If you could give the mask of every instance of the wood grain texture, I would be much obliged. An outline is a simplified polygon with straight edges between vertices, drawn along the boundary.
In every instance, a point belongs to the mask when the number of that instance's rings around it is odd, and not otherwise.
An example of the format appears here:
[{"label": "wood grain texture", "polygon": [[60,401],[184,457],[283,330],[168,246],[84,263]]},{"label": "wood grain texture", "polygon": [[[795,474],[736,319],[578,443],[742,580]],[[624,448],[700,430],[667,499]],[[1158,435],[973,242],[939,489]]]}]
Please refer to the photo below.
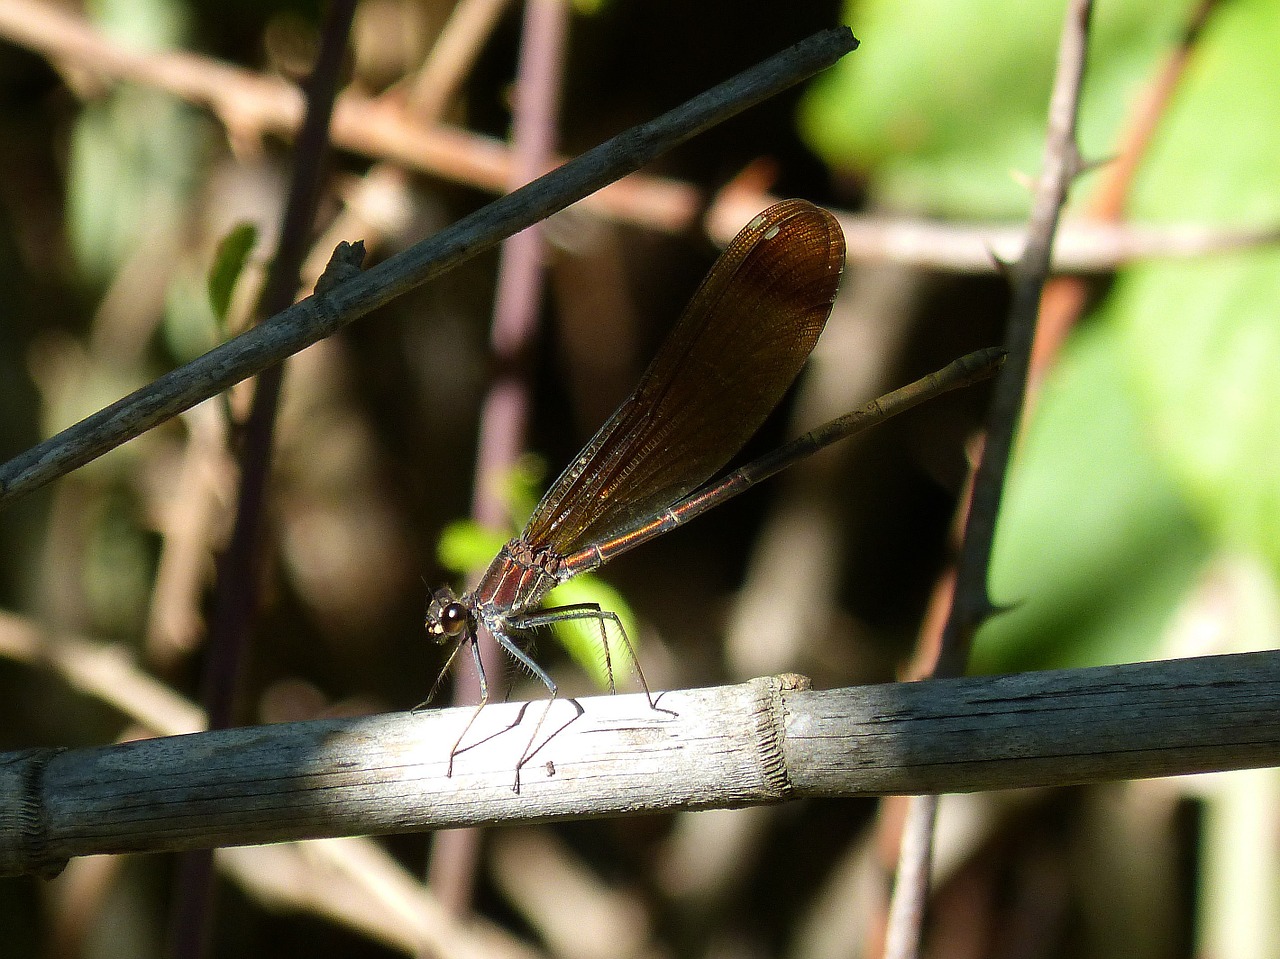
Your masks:
[{"label": "wood grain texture", "polygon": [[[542,745],[523,771],[520,794],[512,791],[513,768],[546,701],[493,705],[483,710],[472,732],[493,737],[458,755],[453,778],[446,777],[449,747],[471,710],[453,709],[238,729],[71,750],[29,750],[0,756],[0,874],[53,873],[71,856],[132,851],[161,851],[332,836],[422,831],[467,825],[607,816],[768,803],[801,797],[973,791],[1165,776],[1280,764],[1280,651],[1097,668],[813,691],[795,677],[776,677],[734,686],[663,693],[658,704],[678,715],[651,710],[639,694],[583,699],[586,714]],[[571,703],[555,702],[542,737],[573,716]]]}]

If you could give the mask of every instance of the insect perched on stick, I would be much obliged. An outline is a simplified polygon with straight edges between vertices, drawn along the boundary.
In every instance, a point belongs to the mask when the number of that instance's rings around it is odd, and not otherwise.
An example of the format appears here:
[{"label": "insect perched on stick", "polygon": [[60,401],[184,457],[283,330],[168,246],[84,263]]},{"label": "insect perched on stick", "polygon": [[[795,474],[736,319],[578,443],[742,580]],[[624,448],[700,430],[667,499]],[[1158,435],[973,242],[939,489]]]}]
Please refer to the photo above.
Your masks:
[{"label": "insect perched on stick", "polygon": [[[981,350],[781,446],[716,481],[712,480],[755,432],[794,381],[827,321],[844,266],[844,238],[834,215],[803,200],[787,200],[760,213],[735,238],[713,266],[636,387],[544,495],[521,534],[503,547],[473,590],[459,597],[446,587],[433,593],[426,616],[426,631],[440,643],[455,643],[444,672],[465,646],[470,650],[478,675],[481,700],[450,751],[449,775],[465,737],[490,695],[477,644],[478,628],[486,628],[499,645],[557,696],[557,684],[517,641],[519,633],[570,620],[589,620],[599,624],[611,689],[613,676],[608,629],[613,628],[632,663],[651,708],[657,708],[618,615],[595,604],[539,608],[550,589],[684,523],[825,446],[939,394],[990,377],[1004,357],[999,349]],[[515,788],[519,789],[520,768],[536,753],[535,743],[550,702],[517,764]]]}]

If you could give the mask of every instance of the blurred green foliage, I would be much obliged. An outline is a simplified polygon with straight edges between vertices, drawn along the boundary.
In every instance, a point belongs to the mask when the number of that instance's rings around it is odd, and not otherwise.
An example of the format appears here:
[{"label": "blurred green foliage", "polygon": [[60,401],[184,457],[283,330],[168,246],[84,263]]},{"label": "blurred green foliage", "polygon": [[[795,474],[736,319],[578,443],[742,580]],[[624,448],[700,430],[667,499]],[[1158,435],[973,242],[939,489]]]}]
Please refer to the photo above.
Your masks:
[{"label": "blurred green foliage", "polygon": [[248,262],[249,256],[258,241],[258,229],[254,223],[241,223],[231,229],[219,244],[208,278],[207,286],[209,302],[219,324],[225,327],[229,319],[232,297],[236,285]]},{"label": "blurred green foliage", "polygon": [[1001,671],[1134,661],[1152,658],[1161,632],[1209,550],[1174,480],[1163,466],[1126,382],[1119,331],[1109,325],[1083,329],[1065,352],[1024,436],[1002,507],[993,568],[994,600],[1011,608],[983,627],[973,655],[975,670]]},{"label": "blurred green foliage", "polygon": [[233,316],[233,296],[250,263],[250,257],[260,238],[258,227],[248,222],[235,225],[222,238],[213,254],[212,264],[201,260],[187,261],[179,265],[167,285],[162,335],[170,355],[181,361],[192,360],[234,335],[237,317]]},{"label": "blurred green foliage", "polygon": [[[1161,458],[1216,545],[1260,555],[1277,575],[1280,571],[1280,252],[1269,250],[1189,264],[1153,263],[1125,272],[1103,310],[1103,321],[1116,324],[1123,334],[1123,352],[1144,414],[1151,425]],[[1157,222],[1196,221],[1211,224],[1273,224],[1280,220],[1280,116],[1275,95],[1280,86],[1280,5],[1261,0],[1224,5],[1217,15],[1137,183],[1131,212],[1136,218]]]},{"label": "blurred green foliage", "polygon": [[[1118,662],[1168,654],[1167,628],[1213,556],[1246,553],[1280,574],[1280,258],[1266,251],[1192,261],[1148,262],[1125,269],[1066,350],[1022,440],[999,529],[992,581],[995,600],[1012,608],[983,628],[975,654],[977,668],[996,670]],[[876,205],[978,219],[1021,216],[1030,204],[1026,189],[1007,174],[1038,171],[1062,6],[990,0],[958,6],[939,0],[871,1],[851,7],[848,19],[865,45],[818,84],[804,105],[803,124],[814,147],[835,166],[863,175]],[[1210,21],[1135,183],[1128,215],[1141,223],[1275,224],[1280,213],[1280,113],[1274,106],[1280,83],[1280,6],[1266,0],[1221,5]],[[1086,158],[1106,157],[1183,28],[1190,4],[1127,0],[1097,6],[1082,108],[1081,141]],[[1274,646],[1275,636],[1255,636],[1244,642]],[[1088,194],[1087,177],[1074,189],[1077,201]]]},{"label": "blurred green foliage", "polygon": [[[1044,145],[1045,120],[1063,14],[1063,4],[988,0],[960,3],[943,0],[865,0],[846,7],[847,21],[862,42],[860,49],[817,78],[803,104],[800,126],[811,145],[833,168],[866,171],[873,179],[877,200],[891,207],[959,217],[1022,217],[1028,209],[1028,191],[1010,176],[1011,170],[1032,175],[1039,169]],[[1118,0],[1096,5],[1080,125],[1081,148],[1087,157],[1107,157],[1139,91],[1162,54],[1170,49],[1184,26],[1190,0]]]},{"label": "blurred green foliage", "polygon": [[[161,91],[128,85],[114,88],[100,100],[87,102],[79,113],[72,131],[68,185],[68,229],[77,264],[89,280],[104,282],[131,256],[146,255],[148,241],[164,243],[181,222],[184,201],[198,183],[202,127],[194,111]],[[155,49],[180,46],[187,32],[188,6],[167,0],[99,0],[89,5],[91,14],[103,30],[134,48]]]}]

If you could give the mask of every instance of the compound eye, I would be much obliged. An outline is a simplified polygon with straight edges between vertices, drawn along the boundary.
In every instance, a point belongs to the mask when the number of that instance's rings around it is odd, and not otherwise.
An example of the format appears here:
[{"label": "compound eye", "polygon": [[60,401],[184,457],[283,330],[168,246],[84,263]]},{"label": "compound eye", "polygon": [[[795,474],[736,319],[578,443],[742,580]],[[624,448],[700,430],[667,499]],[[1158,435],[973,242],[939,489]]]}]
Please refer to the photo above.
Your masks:
[{"label": "compound eye", "polygon": [[468,611],[463,604],[455,601],[449,603],[442,607],[438,619],[441,632],[447,636],[456,637],[466,628],[468,620]]}]

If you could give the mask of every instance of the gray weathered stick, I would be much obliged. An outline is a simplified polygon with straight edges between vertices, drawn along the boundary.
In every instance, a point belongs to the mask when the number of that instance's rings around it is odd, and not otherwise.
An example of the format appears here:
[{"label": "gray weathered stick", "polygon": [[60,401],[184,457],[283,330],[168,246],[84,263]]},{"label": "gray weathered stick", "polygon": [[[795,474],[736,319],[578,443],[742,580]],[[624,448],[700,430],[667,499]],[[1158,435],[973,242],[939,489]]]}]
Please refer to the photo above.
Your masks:
[{"label": "gray weathered stick", "polygon": [[0,467],[0,507],[36,489],[185,410],[330,335],[365,314],[640,167],[668,149],[826,68],[858,45],[848,28],[839,28],[817,34],[656,119],[630,129],[516,191],[497,200],[412,247],[319,296],[310,297],[34,447]]},{"label": "gray weathered stick", "polygon": [[[495,737],[458,755],[453,778],[446,778],[449,747],[472,712],[467,708],[244,728],[72,750],[32,750],[0,756],[0,875],[56,871],[69,857],[101,853],[169,850],[345,835],[421,831],[445,827],[770,803],[799,797],[973,791],[1173,775],[1280,764],[1280,651],[1118,666],[815,691],[781,679],[662,694],[660,704],[678,715],[651,710],[640,694],[584,699],[585,715],[552,738],[524,768],[521,794],[511,791],[512,773],[544,702],[531,703],[520,730],[507,731],[523,704],[490,705],[472,731]],[[552,730],[575,713],[570,703],[557,701],[544,728]]]}]

